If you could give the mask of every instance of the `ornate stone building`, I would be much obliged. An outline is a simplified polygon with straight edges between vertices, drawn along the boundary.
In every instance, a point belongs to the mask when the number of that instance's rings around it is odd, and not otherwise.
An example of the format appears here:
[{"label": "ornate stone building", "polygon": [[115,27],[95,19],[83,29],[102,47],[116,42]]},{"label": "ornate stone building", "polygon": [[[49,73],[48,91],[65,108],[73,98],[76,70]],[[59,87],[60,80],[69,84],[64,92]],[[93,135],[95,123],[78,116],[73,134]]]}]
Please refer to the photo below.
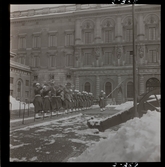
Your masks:
[{"label": "ornate stone building", "polygon": [[[118,86],[117,85],[123,81],[120,88],[116,90],[109,96],[119,102],[123,102],[127,100],[131,100],[133,96],[133,91],[132,42],[132,5],[93,4],[73,4],[69,5],[63,5],[58,7],[38,9],[33,9],[25,11],[17,11],[11,13],[11,51],[18,55],[13,59],[31,67],[32,73],[32,82],[36,81],[43,82],[47,80],[54,79],[57,84],[64,84],[69,82],[81,91],[85,90],[93,93],[96,98],[97,98],[101,90],[105,90],[107,95]],[[158,87],[160,83],[160,35],[161,37],[160,12],[161,8],[160,5],[137,5],[135,7],[135,38],[136,48],[137,70],[138,95],[148,91],[154,87]]]}]

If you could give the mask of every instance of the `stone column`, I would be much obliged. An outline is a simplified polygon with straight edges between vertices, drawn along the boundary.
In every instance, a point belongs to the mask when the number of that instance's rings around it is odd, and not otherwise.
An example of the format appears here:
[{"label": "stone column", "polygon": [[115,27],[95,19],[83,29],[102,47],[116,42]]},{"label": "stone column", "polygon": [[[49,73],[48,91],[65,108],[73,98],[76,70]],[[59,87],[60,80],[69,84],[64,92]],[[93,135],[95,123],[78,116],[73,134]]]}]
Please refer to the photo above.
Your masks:
[{"label": "stone column", "polygon": [[117,20],[116,18],[117,22],[116,27],[116,32],[115,36],[116,38],[116,42],[121,42],[122,40],[122,33],[123,35],[122,30],[121,17],[122,16],[117,16]]},{"label": "stone column", "polygon": [[78,90],[79,90],[79,76],[76,76],[75,85],[75,89]]},{"label": "stone column", "polygon": [[[123,92],[120,92],[124,90],[122,90],[122,86],[120,84],[119,87],[117,90],[117,103],[120,104],[122,103],[122,96]],[[117,85],[118,84],[121,83],[121,76],[119,74],[117,79],[118,81]]]},{"label": "stone column", "polygon": [[96,22],[95,31],[95,43],[100,43],[101,39],[101,31],[100,18],[96,18]]},{"label": "stone column", "polygon": [[138,34],[137,32],[139,42],[140,40],[144,40],[144,27],[143,18],[143,14],[139,14],[138,16],[138,20],[139,24],[137,24],[137,28]]},{"label": "stone column", "polygon": [[100,90],[100,78],[97,74],[96,79],[96,98],[100,97],[99,96]]},{"label": "stone column", "polygon": [[145,92],[144,87],[145,89],[144,85],[145,87],[144,82],[144,76],[141,74],[139,77],[139,86],[140,84],[139,89],[139,95],[143,94]]},{"label": "stone column", "polygon": [[78,19],[76,19],[75,30],[75,44],[80,44],[81,40],[81,33],[80,20]]}]

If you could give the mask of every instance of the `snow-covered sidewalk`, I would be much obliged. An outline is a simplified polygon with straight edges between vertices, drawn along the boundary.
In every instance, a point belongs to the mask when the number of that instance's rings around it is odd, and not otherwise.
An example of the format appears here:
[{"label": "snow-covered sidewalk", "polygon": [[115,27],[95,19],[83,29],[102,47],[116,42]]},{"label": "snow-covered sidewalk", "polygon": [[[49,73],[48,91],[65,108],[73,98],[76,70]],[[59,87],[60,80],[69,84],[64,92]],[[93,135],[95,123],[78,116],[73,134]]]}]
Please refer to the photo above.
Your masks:
[{"label": "snow-covered sidewalk", "polygon": [[106,131],[110,131],[107,139],[102,139],[101,141],[90,147],[79,156],[78,157],[74,157],[69,159],[68,162],[159,162],[160,160],[160,112],[152,111],[147,111],[147,114],[144,114],[143,117],[139,118],[135,118],[130,120],[125,123],[123,123],[123,126],[117,131],[108,130]]}]

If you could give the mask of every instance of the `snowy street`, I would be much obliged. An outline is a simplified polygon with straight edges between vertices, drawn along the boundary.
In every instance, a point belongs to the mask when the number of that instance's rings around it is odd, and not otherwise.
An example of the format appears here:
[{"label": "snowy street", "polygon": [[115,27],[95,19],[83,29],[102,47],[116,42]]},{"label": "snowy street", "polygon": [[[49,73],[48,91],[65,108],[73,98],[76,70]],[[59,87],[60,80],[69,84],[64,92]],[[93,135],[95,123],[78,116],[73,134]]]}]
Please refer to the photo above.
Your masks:
[{"label": "snowy street", "polygon": [[80,111],[58,116],[53,116],[52,118],[38,119],[34,122],[33,117],[26,118],[23,126],[20,119],[11,119],[10,123],[11,127],[10,132],[10,161],[12,162],[16,161],[39,162],[160,162],[160,112],[154,111],[149,111],[140,118],[135,118],[106,130],[104,132],[100,132],[96,129],[91,129],[87,126],[87,122],[92,116],[96,120],[104,119],[113,115],[119,114],[132,106],[131,102],[127,102],[120,105],[115,105],[107,106],[105,111],[102,113],[96,104],[93,108],[85,111]]},{"label": "snowy street", "polygon": [[[42,162],[65,162],[71,157],[75,157],[79,155],[88,147],[104,138],[104,139],[108,137],[108,133],[104,132],[104,133],[100,132],[96,129],[89,129],[87,125],[87,120],[93,115],[100,117],[105,117],[113,114],[118,112],[120,110],[114,110],[114,107],[109,108],[105,111],[101,113],[98,107],[80,112],[76,112],[61,116],[55,116],[51,118],[46,118],[43,120],[38,118],[34,123],[33,117],[29,118],[25,121],[25,125],[21,124],[22,119],[17,119],[11,120],[10,145],[10,161],[26,161],[31,162],[29,161]],[[112,129],[118,128],[117,126]]]}]

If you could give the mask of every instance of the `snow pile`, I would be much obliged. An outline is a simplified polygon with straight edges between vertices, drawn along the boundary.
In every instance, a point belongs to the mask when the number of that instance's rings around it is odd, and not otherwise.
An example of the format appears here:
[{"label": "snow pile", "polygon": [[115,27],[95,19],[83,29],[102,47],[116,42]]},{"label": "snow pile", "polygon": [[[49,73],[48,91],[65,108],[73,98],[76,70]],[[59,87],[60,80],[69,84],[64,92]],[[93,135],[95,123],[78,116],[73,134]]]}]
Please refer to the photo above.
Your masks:
[{"label": "snow pile", "polygon": [[93,105],[92,104],[91,109],[95,109],[100,108],[98,104],[97,105]]},{"label": "snow pile", "polygon": [[100,125],[100,122],[102,122],[109,118],[111,118],[117,115],[119,115],[124,112],[131,108],[132,106],[133,108],[133,101],[128,101],[119,105],[109,105],[105,106],[108,108],[109,106],[114,107],[115,107],[115,110],[121,110],[116,113],[105,118],[97,118],[91,117],[88,121],[89,124],[93,126],[96,125]]},{"label": "snow pile", "polygon": [[119,105],[116,105],[115,109],[118,110],[122,110],[123,111],[131,108],[132,106],[133,108],[133,101],[128,101]]},{"label": "snow pile", "polygon": [[[12,110],[16,110],[19,109],[20,101],[17,100],[11,96],[10,97],[10,101],[12,104],[11,110],[12,108]],[[22,101],[21,104],[21,109],[24,109],[24,105]],[[29,107],[33,107],[32,108],[35,106],[31,103]],[[28,109],[28,105],[26,103],[25,108],[26,109]],[[9,103],[9,105],[10,105],[10,104]]]},{"label": "snow pile", "polygon": [[149,111],[148,109],[147,114],[142,115],[144,116],[140,118],[135,118],[124,123],[122,127],[117,130],[119,131],[115,132],[114,131],[110,133],[107,139],[104,139],[99,142],[93,146],[90,147],[79,156],[80,157],[75,158],[71,158],[67,161],[72,162],[155,162],[160,161],[160,113],[155,111]]}]

